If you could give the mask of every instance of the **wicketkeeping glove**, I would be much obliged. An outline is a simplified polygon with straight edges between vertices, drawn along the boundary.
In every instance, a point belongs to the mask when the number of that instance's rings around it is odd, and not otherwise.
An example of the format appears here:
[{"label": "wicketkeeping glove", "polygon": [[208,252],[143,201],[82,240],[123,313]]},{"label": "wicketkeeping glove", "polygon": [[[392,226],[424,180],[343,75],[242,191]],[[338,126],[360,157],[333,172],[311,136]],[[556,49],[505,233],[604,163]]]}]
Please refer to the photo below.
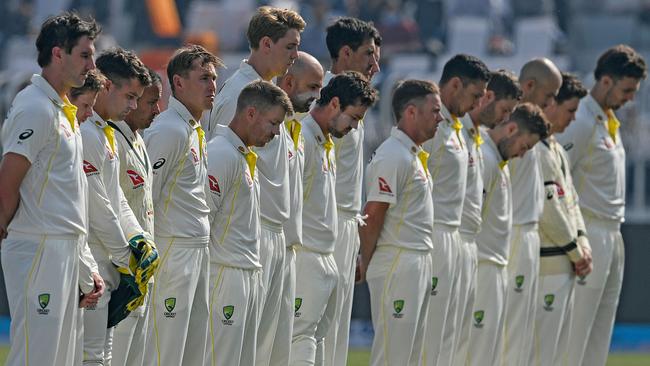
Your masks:
[{"label": "wicketkeeping glove", "polygon": [[148,282],[153,275],[159,264],[159,259],[157,250],[153,241],[148,235],[137,235],[129,239],[129,243],[132,253],[129,266],[132,272],[135,276],[136,282],[140,290],[144,294],[146,294]]},{"label": "wicketkeeping glove", "polygon": [[145,295],[140,290],[135,278],[129,269],[121,267],[116,268],[120,275],[120,282],[117,289],[111,292],[111,298],[108,307],[108,322],[107,327],[110,328],[116,325],[122,320],[126,318],[129,314],[144,303]]}]

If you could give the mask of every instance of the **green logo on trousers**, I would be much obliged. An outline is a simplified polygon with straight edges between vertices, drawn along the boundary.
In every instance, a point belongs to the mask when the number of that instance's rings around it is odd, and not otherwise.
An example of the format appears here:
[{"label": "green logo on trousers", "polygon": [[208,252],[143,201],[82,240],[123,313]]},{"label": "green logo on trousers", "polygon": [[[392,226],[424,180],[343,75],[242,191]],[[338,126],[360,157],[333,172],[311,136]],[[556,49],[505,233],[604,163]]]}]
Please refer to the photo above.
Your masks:
[{"label": "green logo on trousers", "polygon": [[477,328],[482,328],[483,326],[482,322],[484,319],[485,312],[483,310],[479,310],[479,311],[474,312],[474,326]]},{"label": "green logo on trousers", "polygon": [[294,316],[296,317],[300,317],[301,313],[299,311],[300,307],[301,308],[303,300],[302,298],[295,298],[294,303],[294,312],[295,312]]},{"label": "green logo on trousers", "polygon": [[404,316],[401,313],[404,307],[404,300],[400,299],[399,300],[395,300],[393,303],[394,312],[393,315],[396,318],[401,318]]},{"label": "green logo on trousers", "polygon": [[164,303],[165,307],[168,312],[172,312],[174,310],[176,303],[176,298],[172,297],[165,299]]},{"label": "green logo on trousers", "polygon": [[553,306],[552,305],[554,302],[554,294],[546,294],[544,297],[544,309],[547,311],[551,311],[553,310]]},{"label": "green logo on trousers", "polygon": [[234,306],[232,305],[228,305],[223,307],[223,314],[227,321],[228,320],[232,317],[232,316],[234,312]]},{"label": "green logo on trousers", "polygon": [[515,286],[516,284],[515,291],[518,292],[522,292],[525,279],[525,276],[523,275],[517,275],[515,278]]},{"label": "green logo on trousers", "polygon": [[38,303],[41,309],[37,309],[37,313],[43,315],[47,315],[50,310],[46,308],[49,304],[50,300],[50,294],[46,293],[45,293],[38,295]]},{"label": "green logo on trousers", "polygon": [[438,277],[432,277],[431,295],[433,296],[437,295],[436,286],[437,288],[438,281]]}]

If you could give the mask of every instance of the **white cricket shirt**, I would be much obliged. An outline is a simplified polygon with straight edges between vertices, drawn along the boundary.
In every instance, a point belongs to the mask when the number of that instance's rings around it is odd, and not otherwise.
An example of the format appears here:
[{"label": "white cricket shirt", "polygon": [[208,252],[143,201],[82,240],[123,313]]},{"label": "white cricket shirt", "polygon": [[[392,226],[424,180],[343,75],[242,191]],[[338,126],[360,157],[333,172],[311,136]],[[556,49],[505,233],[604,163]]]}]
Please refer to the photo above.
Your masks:
[{"label": "white cricket shirt", "polygon": [[468,157],[466,187],[461,219],[460,232],[474,236],[479,232],[481,225],[481,212],[483,200],[483,180],[482,176],[484,167],[482,149],[481,147],[485,142],[479,131],[474,125],[469,114],[460,119],[464,127],[462,130],[464,139],[467,145]]},{"label": "white cricket shirt", "polygon": [[[290,204],[290,214],[289,218],[284,224],[284,231],[287,247],[302,242],[302,223],[303,201],[303,173],[305,161],[304,147],[304,137],[302,133],[302,124],[301,119],[294,115],[285,121],[285,128],[288,133],[284,135],[287,140],[289,168]],[[292,139],[295,135],[296,140]]]}]

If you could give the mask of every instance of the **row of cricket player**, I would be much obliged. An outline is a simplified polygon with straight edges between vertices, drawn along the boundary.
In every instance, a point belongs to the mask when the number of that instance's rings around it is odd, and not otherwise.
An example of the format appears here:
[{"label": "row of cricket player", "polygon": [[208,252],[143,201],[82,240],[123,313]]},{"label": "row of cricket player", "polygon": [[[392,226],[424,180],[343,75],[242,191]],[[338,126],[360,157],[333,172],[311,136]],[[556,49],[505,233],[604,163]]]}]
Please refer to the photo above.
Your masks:
[{"label": "row of cricket player", "polygon": [[326,41],[332,65],[326,73],[315,58],[298,50],[305,23],[295,11],[261,6],[251,18],[247,32],[251,52],[217,94],[216,83],[220,60],[200,46],[188,45],[175,51],[165,70],[172,90],[167,109],[159,114],[162,80],[131,52],[116,48],[94,57],[94,44],[101,27],[68,12],[44,22],[36,43],[41,71],[15,98],[2,130],[3,159],[0,168],[0,221],[3,268],[11,314],[11,350],[6,365],[346,365],[354,282],[368,281],[374,335],[371,365],[605,365],[622,279],[624,251],[619,227],[624,218],[625,154],[614,112],[633,98],[646,74],[646,63],[630,46],[613,46],[597,60],[594,85],[589,94],[574,75],[560,72],[549,59],[533,59],[524,65],[518,78],[505,70],[491,71],[476,57],[458,54],[445,63],[439,83],[412,79],[398,82],[390,96],[396,124],[366,165],[363,156],[364,130],[376,128],[362,118],[379,97],[369,81],[379,70],[381,37],[372,24],[353,18],[340,18],[327,28]]}]

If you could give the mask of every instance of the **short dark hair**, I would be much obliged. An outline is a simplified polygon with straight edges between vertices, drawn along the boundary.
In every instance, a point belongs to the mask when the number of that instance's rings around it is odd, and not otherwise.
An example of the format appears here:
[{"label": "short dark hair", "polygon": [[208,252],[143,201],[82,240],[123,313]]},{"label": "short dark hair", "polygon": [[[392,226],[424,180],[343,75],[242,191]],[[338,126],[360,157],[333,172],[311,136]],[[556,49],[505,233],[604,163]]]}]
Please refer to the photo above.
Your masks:
[{"label": "short dark hair", "polygon": [[377,91],[371,86],[366,78],[361,74],[355,71],[347,71],[335,76],[325,87],[321,89],[320,97],[316,105],[323,106],[327,105],[334,97],[338,97],[340,104],[340,109],[343,110],[350,105],[355,105],[372,106],[375,102],[377,98]]},{"label": "short dark hair", "polygon": [[212,64],[215,68],[224,66],[223,61],[208,51],[203,46],[191,44],[180,48],[174,52],[167,66],[167,76],[171,87],[172,95],[175,91],[173,80],[173,75],[179,75],[186,79],[193,66],[193,62],[198,59],[201,60],[201,65]]},{"label": "short dark hair", "polygon": [[583,85],[576,75],[570,73],[562,72],[562,84],[555,99],[558,105],[575,97],[581,99],[587,95],[587,89]]},{"label": "short dark hair", "polygon": [[270,82],[261,80],[257,80],[250,83],[243,88],[238,97],[237,102],[236,111],[240,112],[246,108],[252,106],[260,110],[265,111],[276,106],[281,106],[284,110],[286,115],[294,114],[291,102],[288,96],[281,88]]},{"label": "short dark hair", "polygon": [[516,76],[513,73],[506,70],[501,69],[490,73],[491,75],[490,80],[487,85],[487,90],[492,91],[495,95],[495,100],[511,99],[520,100],[523,94],[519,83]]},{"label": "short dark hair", "polygon": [[151,85],[151,79],[147,68],[140,60],[134,52],[125,50],[120,48],[114,48],[103,52],[96,60],[96,66],[106,77],[114,83],[118,84],[124,81],[136,78],[144,87]]},{"label": "short dark hair", "polygon": [[258,49],[260,40],[267,35],[274,43],[286,35],[287,31],[291,29],[295,29],[302,33],[306,24],[302,17],[296,12],[292,10],[277,8],[268,6],[264,6],[259,8],[250,20],[247,32],[247,38],[251,49]]},{"label": "short dark hair", "polygon": [[617,45],[607,50],[599,57],[594,74],[596,80],[600,80],[602,76],[608,75],[614,79],[619,79],[624,77],[628,77],[636,79],[645,79],[647,75],[647,67],[644,58],[636,52],[633,48],[626,45]]},{"label": "short dark hair", "polygon": [[424,99],[427,95],[434,94],[439,94],[439,89],[435,83],[429,81],[423,80],[410,79],[398,82],[393,93],[392,104],[393,112],[398,122],[401,118],[405,108],[410,104],[418,103]]},{"label": "short dark hair", "polygon": [[454,77],[460,78],[463,84],[467,84],[479,81],[485,82],[487,83],[490,79],[490,72],[486,65],[478,58],[467,54],[458,54],[454,56],[444,65],[440,81],[441,86],[445,84]]},{"label": "short dark hair", "polygon": [[151,68],[147,66],[145,66],[147,69],[149,76],[151,80],[151,85],[158,85],[162,86],[162,80],[160,76],[156,71]]},{"label": "short dark hair", "polygon": [[330,55],[332,59],[337,59],[339,52],[344,46],[349,46],[354,52],[365,42],[370,39],[374,40],[376,46],[381,46],[382,39],[378,31],[371,22],[367,22],[353,17],[341,17],[328,27],[326,31],[326,44]]},{"label": "short dark hair", "polygon": [[79,39],[86,36],[93,41],[101,31],[101,26],[93,19],[83,20],[75,13],[69,11],[59,15],[50,17],[44,21],[36,41],[36,46],[38,53],[37,61],[40,67],[44,67],[50,64],[52,55],[52,49],[55,47],[62,47],[69,55],[77,44]]},{"label": "short dark hair", "polygon": [[547,138],[550,130],[550,125],[545,115],[540,107],[529,102],[525,102],[517,105],[510,116],[510,121],[514,121],[517,125],[520,133],[524,132],[539,135],[541,140]]},{"label": "short dark hair", "polygon": [[69,94],[71,98],[75,99],[81,95],[87,92],[98,93],[104,86],[106,81],[106,77],[102,74],[100,70],[96,68],[88,72],[84,83],[81,87],[75,87],[71,88]]}]

